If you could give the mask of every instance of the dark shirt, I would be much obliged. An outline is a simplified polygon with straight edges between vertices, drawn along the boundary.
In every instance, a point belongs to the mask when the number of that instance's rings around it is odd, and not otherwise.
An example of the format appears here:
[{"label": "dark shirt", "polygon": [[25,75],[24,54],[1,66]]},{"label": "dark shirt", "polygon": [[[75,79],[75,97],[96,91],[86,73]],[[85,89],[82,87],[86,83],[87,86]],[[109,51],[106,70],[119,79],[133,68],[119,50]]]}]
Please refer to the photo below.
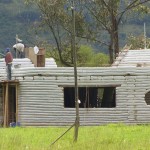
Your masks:
[{"label": "dark shirt", "polygon": [[11,52],[7,52],[5,56],[5,59],[6,65],[11,64],[13,60],[13,56],[12,56]]}]

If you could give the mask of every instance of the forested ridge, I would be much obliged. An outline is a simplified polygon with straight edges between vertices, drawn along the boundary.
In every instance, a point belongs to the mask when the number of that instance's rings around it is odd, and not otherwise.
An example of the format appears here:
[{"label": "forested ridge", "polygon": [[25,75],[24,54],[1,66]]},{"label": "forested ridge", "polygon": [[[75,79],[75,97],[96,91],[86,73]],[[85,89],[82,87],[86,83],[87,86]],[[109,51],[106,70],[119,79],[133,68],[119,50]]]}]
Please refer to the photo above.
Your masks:
[{"label": "forested ridge", "polygon": [[[24,4],[24,0],[0,0],[0,46],[1,52],[4,48],[8,47],[12,47],[13,44],[15,44],[15,38],[16,34],[18,34],[25,44],[31,46],[35,43],[37,36],[33,30],[34,27],[40,18],[40,13],[35,6],[29,5],[31,6],[28,6]],[[140,18],[135,14],[124,20],[120,26],[119,30],[121,31],[119,35],[120,43],[120,47],[122,47],[126,42],[126,38],[129,34],[138,35],[143,34],[143,27],[144,21],[146,24],[146,33],[149,38],[150,36],[150,26],[149,28],[150,16],[148,15],[143,16],[145,17]],[[101,51],[106,51],[102,49],[97,45],[97,44],[93,44],[94,48]],[[41,38],[50,36],[49,34],[43,33],[45,34],[41,34]]]},{"label": "forested ridge", "polygon": [[24,4],[24,0],[0,0],[0,40],[0,46],[1,52],[4,48],[8,47],[12,47],[13,44],[15,44],[16,40],[15,41],[16,33],[22,39],[24,43],[28,45],[29,44],[33,43],[34,36],[33,33],[31,33],[33,26],[34,23],[38,20],[39,20],[40,15],[36,9],[32,6],[27,6]]}]

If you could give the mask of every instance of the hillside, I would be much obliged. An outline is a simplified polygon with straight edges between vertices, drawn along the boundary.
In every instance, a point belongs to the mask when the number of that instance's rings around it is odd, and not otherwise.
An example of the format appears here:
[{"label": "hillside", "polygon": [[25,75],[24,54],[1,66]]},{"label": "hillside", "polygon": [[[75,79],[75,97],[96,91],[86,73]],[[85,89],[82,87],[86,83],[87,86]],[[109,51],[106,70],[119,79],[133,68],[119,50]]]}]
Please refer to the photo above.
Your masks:
[{"label": "hillside", "polygon": [[[40,18],[40,14],[38,10],[33,5],[27,6],[24,4],[24,0],[0,0],[0,30],[0,48],[1,52],[4,48],[8,47],[12,47],[15,43],[15,37],[17,33],[22,40],[23,40],[26,45],[31,46],[35,44],[37,36],[35,34],[34,30],[32,30]],[[146,23],[147,31],[147,36],[150,37],[150,30],[149,24],[150,16],[147,15],[140,19],[137,19],[137,15],[133,15],[130,19],[128,17],[127,20],[129,21],[125,21],[121,24],[120,29],[120,47],[122,47],[126,42],[126,38],[129,34],[138,35],[143,34],[143,26],[144,22]],[[100,47],[96,44],[92,46],[99,51],[100,48],[103,52],[102,47]]]},{"label": "hillside", "polygon": [[37,11],[33,6],[29,6],[27,7],[23,2],[23,0],[1,0],[0,3],[0,30],[0,48],[1,50],[5,48],[6,47],[12,47],[15,42],[16,42],[15,39],[16,34],[18,34],[21,39],[23,39],[23,40],[25,44],[29,43],[30,45],[29,41],[33,41],[33,39],[34,35],[30,32],[33,23],[37,20],[39,19],[39,15]]}]

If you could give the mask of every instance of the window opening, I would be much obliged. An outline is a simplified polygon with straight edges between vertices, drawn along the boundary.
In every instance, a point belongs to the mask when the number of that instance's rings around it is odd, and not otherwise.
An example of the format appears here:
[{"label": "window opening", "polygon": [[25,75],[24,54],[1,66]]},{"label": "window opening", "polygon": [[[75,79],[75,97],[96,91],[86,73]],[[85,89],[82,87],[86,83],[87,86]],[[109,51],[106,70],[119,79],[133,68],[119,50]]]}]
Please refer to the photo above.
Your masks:
[{"label": "window opening", "polygon": [[145,101],[147,105],[150,105],[150,91],[146,93],[145,96]]},{"label": "window opening", "polygon": [[[99,107],[108,108],[116,107],[116,87],[80,87],[79,86],[78,91],[79,96],[78,94],[79,100],[82,102],[79,105],[80,108],[101,108]],[[73,108],[75,108],[75,101],[74,96],[75,94],[74,87],[64,87],[64,107]]]}]

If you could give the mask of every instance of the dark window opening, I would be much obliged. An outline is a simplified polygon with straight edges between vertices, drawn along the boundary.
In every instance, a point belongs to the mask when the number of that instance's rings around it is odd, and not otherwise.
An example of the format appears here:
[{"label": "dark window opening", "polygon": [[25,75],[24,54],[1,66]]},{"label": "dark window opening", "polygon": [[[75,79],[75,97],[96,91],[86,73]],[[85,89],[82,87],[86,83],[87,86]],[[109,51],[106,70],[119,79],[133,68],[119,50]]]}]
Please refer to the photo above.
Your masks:
[{"label": "dark window opening", "polygon": [[145,102],[146,100],[147,105],[150,105],[150,91],[146,93],[145,96]]},{"label": "dark window opening", "polygon": [[[81,103],[79,105],[80,108],[98,108],[102,107],[105,108],[109,108],[116,107],[116,88],[114,87],[79,87],[78,90],[78,96]],[[64,107],[73,108],[75,107],[75,94],[74,87],[64,87]]]}]

